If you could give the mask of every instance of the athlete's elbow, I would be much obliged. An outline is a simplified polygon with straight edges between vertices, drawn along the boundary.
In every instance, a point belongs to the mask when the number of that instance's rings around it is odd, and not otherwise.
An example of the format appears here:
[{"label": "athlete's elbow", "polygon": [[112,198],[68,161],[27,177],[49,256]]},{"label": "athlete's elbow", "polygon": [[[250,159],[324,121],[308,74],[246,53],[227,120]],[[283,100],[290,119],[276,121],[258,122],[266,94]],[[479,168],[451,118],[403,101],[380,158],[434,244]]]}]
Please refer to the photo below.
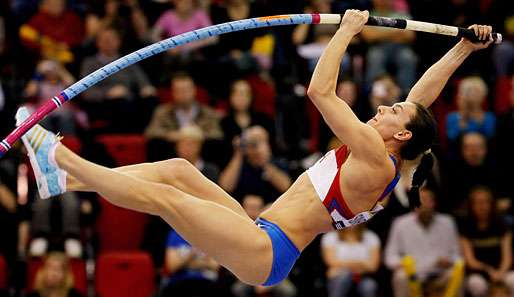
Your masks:
[{"label": "athlete's elbow", "polygon": [[321,99],[319,98],[324,98],[326,97],[334,91],[329,88],[321,86],[317,86],[312,84],[308,86],[307,95],[311,100],[315,101]]}]

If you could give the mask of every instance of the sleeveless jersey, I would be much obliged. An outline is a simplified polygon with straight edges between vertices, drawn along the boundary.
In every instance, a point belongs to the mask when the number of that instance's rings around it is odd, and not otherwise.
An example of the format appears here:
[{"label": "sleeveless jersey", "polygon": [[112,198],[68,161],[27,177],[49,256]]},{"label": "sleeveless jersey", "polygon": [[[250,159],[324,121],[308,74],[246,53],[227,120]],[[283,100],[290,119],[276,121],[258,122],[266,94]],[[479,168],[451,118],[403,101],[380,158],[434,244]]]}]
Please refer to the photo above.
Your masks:
[{"label": "sleeveless jersey", "polygon": [[367,221],[378,212],[384,208],[385,203],[385,199],[388,195],[395,187],[400,177],[398,165],[396,160],[391,154],[390,157],[394,164],[396,169],[396,174],[393,180],[391,181],[377,201],[373,208],[369,211],[362,212],[357,214],[353,214],[347,205],[341,192],[340,183],[341,167],[348,158],[350,151],[345,144],[337,149],[331,150],[320,159],[311,167],[306,171],[320,199],[326,208],[332,218],[334,228],[338,229],[342,229],[346,227],[356,225]]}]

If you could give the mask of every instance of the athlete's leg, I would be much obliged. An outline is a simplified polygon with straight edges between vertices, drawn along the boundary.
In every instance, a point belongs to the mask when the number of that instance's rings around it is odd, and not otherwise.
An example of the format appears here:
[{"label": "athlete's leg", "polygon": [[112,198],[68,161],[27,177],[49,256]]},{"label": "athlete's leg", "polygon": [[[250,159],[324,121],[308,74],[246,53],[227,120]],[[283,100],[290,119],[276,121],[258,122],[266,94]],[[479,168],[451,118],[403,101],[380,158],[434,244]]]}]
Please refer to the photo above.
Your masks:
[{"label": "athlete's leg", "polygon": [[131,209],[161,216],[189,242],[211,256],[222,265],[230,270],[243,281],[253,284],[263,283],[271,270],[271,265],[273,256],[271,242],[267,234],[250,221],[243,218],[228,208],[213,202],[199,199],[183,192],[172,186],[159,183],[149,182],[87,161],[76,155],[65,147],[59,144],[56,150],[55,159],[59,167],[66,171],[82,183],[95,190],[115,205]]},{"label": "athlete's leg", "polygon": [[[178,158],[152,163],[145,163],[126,166],[115,168],[115,170],[146,181],[171,185],[182,191],[198,198],[211,201],[227,207],[242,216],[250,220],[241,205],[220,187],[206,177],[188,161]],[[93,191],[70,174],[69,173],[67,181],[67,189],[70,191]]]}]

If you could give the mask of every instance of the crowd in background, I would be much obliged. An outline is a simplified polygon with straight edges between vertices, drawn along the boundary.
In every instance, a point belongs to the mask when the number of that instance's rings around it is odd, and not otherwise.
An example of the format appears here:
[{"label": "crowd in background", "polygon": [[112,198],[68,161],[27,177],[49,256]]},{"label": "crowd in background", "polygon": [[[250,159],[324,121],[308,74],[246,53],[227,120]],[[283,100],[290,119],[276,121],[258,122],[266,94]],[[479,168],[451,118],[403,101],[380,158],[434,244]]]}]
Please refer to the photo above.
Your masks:
[{"label": "crowd in background", "polygon": [[[206,254],[192,246],[166,224],[155,217],[144,216],[139,226],[119,225],[117,231],[134,241],[138,250],[151,255],[156,294],[160,296],[365,296],[457,296],[490,297],[514,296],[512,233],[514,222],[512,171],[514,164],[514,9],[509,0],[169,0],[6,0],[0,2],[0,133],[5,136],[14,128],[14,114],[19,105],[28,105],[32,110],[84,76],[126,54],[157,41],[206,26],[260,16],[299,13],[341,13],[347,8],[368,9],[372,15],[411,19],[464,27],[477,23],[490,25],[504,36],[503,43],[472,54],[450,80],[432,109],[439,126],[439,138],[432,151],[438,158],[428,182],[421,192],[421,208],[410,210],[407,197],[408,183],[403,177],[391,195],[388,207],[367,224],[319,236],[303,253],[287,280],[273,287],[252,287],[240,282]],[[241,31],[186,44],[140,62],[99,82],[48,116],[41,124],[64,137],[63,142],[87,159],[111,167],[138,162],[154,162],[176,157],[186,160],[239,201],[252,219],[289,188],[294,179],[327,151],[340,145],[306,95],[306,88],[317,61],[338,25],[297,25]],[[95,295],[95,263],[116,236],[101,232],[113,210],[102,198],[93,193],[67,193],[56,199],[40,200],[28,160],[21,145],[16,145],[0,162],[0,294],[57,297]],[[351,43],[341,65],[337,93],[364,122],[370,119],[379,105],[390,105],[404,99],[421,74],[458,41],[450,37],[367,26]],[[75,276],[75,261],[86,263],[88,286],[82,289]],[[43,259],[36,273],[30,268],[35,259]],[[2,266],[7,273],[5,285],[2,281]]]}]

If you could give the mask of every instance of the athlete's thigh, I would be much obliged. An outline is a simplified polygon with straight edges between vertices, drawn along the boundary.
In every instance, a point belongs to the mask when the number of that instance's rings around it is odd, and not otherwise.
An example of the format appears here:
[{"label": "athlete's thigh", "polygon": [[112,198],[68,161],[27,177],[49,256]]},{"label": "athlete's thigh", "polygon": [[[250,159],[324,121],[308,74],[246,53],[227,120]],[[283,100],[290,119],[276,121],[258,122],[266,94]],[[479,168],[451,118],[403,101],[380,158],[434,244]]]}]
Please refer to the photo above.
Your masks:
[{"label": "athlete's thigh", "polygon": [[182,159],[172,159],[154,163],[159,171],[160,175],[164,182],[175,187],[184,192],[201,199],[211,201],[227,207],[237,213],[251,221],[241,204],[215,183],[210,180],[201,173],[201,172],[188,162]]}]

